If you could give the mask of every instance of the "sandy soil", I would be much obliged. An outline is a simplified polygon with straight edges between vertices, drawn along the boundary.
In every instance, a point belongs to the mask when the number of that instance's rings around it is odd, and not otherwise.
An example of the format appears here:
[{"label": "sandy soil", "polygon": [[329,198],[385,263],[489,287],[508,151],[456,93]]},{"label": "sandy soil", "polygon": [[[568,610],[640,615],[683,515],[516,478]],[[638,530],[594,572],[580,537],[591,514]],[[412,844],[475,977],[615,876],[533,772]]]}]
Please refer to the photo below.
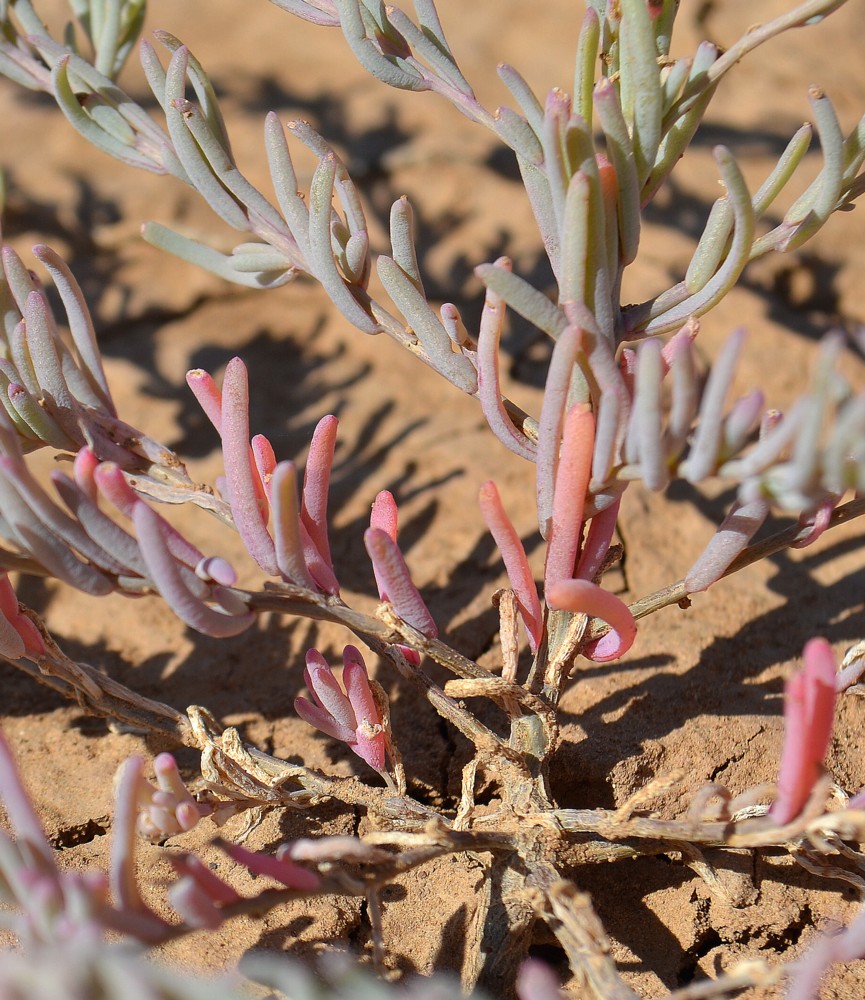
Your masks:
[{"label": "sandy soil", "polygon": [[[231,287],[159,254],[138,239],[139,223],[152,218],[229,248],[232,238],[182,185],[119,166],[83,145],[48,102],[0,83],[1,162],[9,177],[8,238],[23,254],[35,241],[49,242],[66,256],[89,295],[121,415],[187,457],[194,477],[210,481],[221,472],[214,436],[186,391],[182,375],[193,366],[218,372],[235,352],[251,367],[253,429],[269,434],[280,457],[301,458],[315,420],[331,411],[342,421],[332,502],[334,558],[350,601],[371,609],[374,587],[360,538],[375,492],[391,488],[401,505],[403,549],[443,633],[464,653],[495,665],[499,650],[490,596],[504,576],[475,504],[478,485],[493,476],[539,567],[531,482],[523,462],[491,444],[475,402],[450,391],[385,338],[366,338],[350,329],[311,283],[260,294]],[[570,807],[613,806],[657,774],[685,767],[686,794],[712,778],[737,791],[774,777],[781,743],[782,686],[809,635],[824,634],[840,652],[865,634],[860,524],[853,523],[804,551],[784,553],[721,584],[686,612],[671,608],[642,623],[637,644],[622,663],[581,668],[563,703],[564,742],[552,776],[559,802]],[[481,301],[472,267],[507,251],[522,274],[547,281],[537,236],[509,155],[431,95],[396,94],[368,79],[346,53],[339,33],[298,22],[264,1],[182,4],[153,0],[150,22],[188,40],[218,85],[241,167],[268,192],[260,130],[265,110],[308,119],[343,152],[365,197],[380,246],[391,200],[408,193],[420,222],[422,266],[431,296],[455,301],[474,325]],[[302,651],[311,645],[333,652],[348,637],[303,621],[268,620],[237,640],[216,642],[189,632],[156,600],[92,599],[25,578],[20,599],[43,613],[64,649],[144,693],[179,707],[202,703],[266,750],[344,775],[362,770],[346,749],[312,731],[293,714],[292,701],[302,688]],[[770,957],[797,950],[853,913],[853,887],[811,876],[782,857],[747,856],[723,868],[738,908],[712,894],[688,868],[662,858],[576,869],[572,877],[593,896],[627,980],[644,996],[656,995],[750,956]],[[750,58],[723,87],[710,120],[649,218],[644,255],[626,290],[634,300],[679,279],[718,183],[710,152],[719,141],[735,150],[752,184],[759,183],[795,128],[808,116],[807,85],[823,85],[849,131],[865,105],[865,66],[860,55],[863,0],[854,0],[841,13]],[[835,326],[853,332],[864,322],[865,222],[861,211],[835,219],[803,254],[761,262],[704,325],[701,346],[710,358],[734,325],[750,329],[742,389],[759,384],[781,408],[802,387],[820,334]],[[133,735],[116,734],[3,665],[1,717],[54,844],[71,867],[105,864],[111,821],[111,777],[126,755],[171,749]],[[464,70],[488,106],[506,101],[494,64],[513,61],[540,94],[556,83],[568,88],[580,6],[569,1],[463,3],[445,0],[439,6]],[[459,967],[481,877],[473,862],[456,857],[403,878],[384,900],[384,933],[391,966],[402,971]],[[626,559],[616,579],[625,597],[636,598],[683,575],[721,518],[732,493],[674,488],[664,497],[630,491],[620,521]],[[223,968],[256,947],[306,954],[330,947],[369,950],[369,926],[357,900],[336,899],[313,906],[299,903],[167,949],[166,959],[198,968]],[[467,749],[401,681],[381,669],[414,795],[451,807]],[[756,16],[750,0],[683,4],[678,44],[684,52],[703,37],[727,44]],[[527,327],[513,322],[508,334],[510,395],[537,413],[548,346]],[[829,766],[837,783],[851,793],[865,784],[861,747],[865,702],[850,697],[840,704]],[[271,813],[249,841],[257,849],[306,833],[356,832],[359,818],[330,805],[307,815]],[[246,567],[237,540],[205,519],[179,512],[178,524],[209,548]],[[851,999],[865,995],[865,963],[836,972],[825,996]],[[158,881],[168,873],[162,850],[144,845],[141,865]],[[214,828],[205,824],[181,843],[204,851]],[[561,952],[541,938],[536,951],[566,973]],[[851,351],[844,364],[852,379],[865,383],[862,358]],[[790,7],[788,0],[762,0],[760,18]],[[143,97],[142,73],[132,65],[125,85]],[[804,164],[809,177],[820,167],[816,151]],[[180,754],[190,776],[197,762]]]}]

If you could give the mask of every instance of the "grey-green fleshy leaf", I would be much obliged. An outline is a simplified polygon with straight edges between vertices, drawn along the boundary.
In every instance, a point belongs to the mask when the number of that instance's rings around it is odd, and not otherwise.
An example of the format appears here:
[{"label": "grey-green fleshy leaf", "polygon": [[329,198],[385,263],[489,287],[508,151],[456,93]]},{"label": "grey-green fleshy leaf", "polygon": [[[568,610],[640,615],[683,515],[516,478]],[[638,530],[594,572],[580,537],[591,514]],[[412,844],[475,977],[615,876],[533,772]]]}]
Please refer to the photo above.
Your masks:
[{"label": "grey-green fleshy leaf", "polygon": [[381,254],[377,261],[378,274],[388,294],[406,318],[429,358],[434,368],[465,392],[472,394],[477,391],[477,375],[470,361],[461,354],[454,353],[451,340],[445,327],[411,279],[393,259]]},{"label": "grey-green fleshy leaf", "polygon": [[364,20],[361,6],[358,0],[335,0],[335,4],[339,12],[341,28],[348,43],[356,57],[363,67],[375,77],[390,86],[400,89],[419,91],[429,89],[420,72],[399,57],[385,55],[376,41],[369,37]]},{"label": "grey-green fleshy leaf", "polygon": [[334,156],[330,155],[321,160],[315,171],[310,189],[309,220],[309,264],[311,272],[322,285],[334,304],[355,327],[368,334],[376,334],[382,331],[380,326],[356,299],[337,267],[333,254],[331,230],[333,188],[337,170]]},{"label": "grey-green fleshy leaf", "polygon": [[261,270],[256,272],[248,272],[234,267],[231,255],[226,255],[177,233],[158,223],[148,222],[142,228],[142,237],[150,244],[206,270],[228,281],[252,288],[278,287],[292,280],[297,272],[292,268],[282,271]]},{"label": "grey-green fleshy leaf", "polygon": [[657,61],[658,54],[652,25],[645,0],[621,0],[622,18],[620,29],[620,79],[619,90],[624,116],[630,127],[638,175],[641,186],[649,177],[653,168],[660,143],[663,106],[663,98]]},{"label": "grey-green fleshy leaf", "polygon": [[541,292],[514,273],[491,264],[484,264],[475,268],[475,272],[484,284],[500,295],[511,308],[530,322],[556,339],[568,323],[565,313]]}]

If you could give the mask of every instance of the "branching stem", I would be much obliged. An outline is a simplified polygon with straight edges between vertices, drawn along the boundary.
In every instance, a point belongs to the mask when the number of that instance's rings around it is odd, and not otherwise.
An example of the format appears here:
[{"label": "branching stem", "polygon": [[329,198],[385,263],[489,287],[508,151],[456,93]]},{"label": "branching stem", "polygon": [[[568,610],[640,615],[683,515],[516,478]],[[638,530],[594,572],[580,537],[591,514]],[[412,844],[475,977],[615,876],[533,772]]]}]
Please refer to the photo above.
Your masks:
[{"label": "branching stem", "polygon": [[[747,547],[726,569],[722,577],[727,577],[761,560],[793,546],[809,537],[812,530],[811,526],[797,523]],[[628,605],[635,619],[641,618],[674,604],[678,604],[684,608],[690,605],[690,598],[682,579]],[[836,509],[831,516],[828,527],[832,528],[848,522],[865,514],[865,497],[857,497]],[[587,637],[590,641],[604,634],[609,630],[603,623],[598,623],[588,629]]]}]

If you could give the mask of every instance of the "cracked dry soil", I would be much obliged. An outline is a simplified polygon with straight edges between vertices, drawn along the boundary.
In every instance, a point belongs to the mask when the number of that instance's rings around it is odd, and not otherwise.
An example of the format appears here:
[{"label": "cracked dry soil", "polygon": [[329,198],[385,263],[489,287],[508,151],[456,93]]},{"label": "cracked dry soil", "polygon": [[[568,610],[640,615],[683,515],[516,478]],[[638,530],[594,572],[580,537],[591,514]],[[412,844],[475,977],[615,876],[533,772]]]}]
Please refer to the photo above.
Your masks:
[{"label": "cracked dry soil", "polygon": [[[332,505],[334,559],[349,601],[371,609],[372,580],[360,537],[375,492],[390,488],[401,502],[403,547],[437,621],[456,647],[492,666],[499,660],[491,593],[504,578],[474,501],[479,484],[493,475],[539,569],[542,552],[532,531],[533,486],[524,464],[490,442],[474,402],[451,393],[384,338],[368,339],[348,329],[316,288],[303,283],[265,294],[232,289],[143,245],[136,232],[149,217],[228,248],[231,239],[182,186],[110,163],[73,136],[48,102],[0,83],[0,118],[16,141],[0,151],[11,184],[5,230],[20,253],[44,240],[66,255],[93,305],[120,414],[186,456],[196,479],[211,481],[221,472],[214,437],[184,388],[183,372],[195,366],[216,372],[238,352],[250,367],[253,428],[269,434],[280,458],[300,458],[316,418],[333,411],[341,422]],[[563,744],[551,778],[558,803],[576,808],[617,805],[653,776],[683,767],[688,777],[658,808],[672,815],[704,782],[720,779],[735,792],[773,777],[780,749],[782,686],[809,635],[825,634],[839,651],[864,636],[862,527],[853,522],[804,551],[784,553],[721,584],[686,612],[671,608],[643,622],[637,643],[623,663],[581,666],[562,705]],[[431,96],[396,94],[367,79],[344,52],[339,35],[293,20],[262,0],[239,6],[229,0],[209,0],[204,20],[192,5],[153,0],[149,23],[187,40],[215,76],[242,169],[267,192],[260,127],[266,110],[309,119],[343,152],[363,191],[379,244],[391,200],[408,193],[419,219],[422,266],[432,297],[450,298],[476,323],[481,294],[470,268],[507,251],[519,272],[545,280],[535,231],[510,160],[485,136]],[[20,582],[20,598],[43,614],[69,655],[97,665],[140,692],[178,706],[201,703],[270,753],[375,781],[344,748],[308,729],[291,711],[302,680],[302,651],[312,644],[330,654],[348,639],[333,627],[267,617],[240,639],[218,642],[189,633],[155,600],[91,599],[29,578]],[[653,858],[569,869],[576,883],[591,894],[628,982],[649,997],[748,957],[794,953],[853,913],[853,887],[813,877],[780,856],[727,852],[713,856],[723,889],[715,894],[679,859]],[[849,130],[865,106],[865,70],[857,40],[864,3],[856,0],[821,25],[789,36],[746,61],[722,88],[710,120],[647,220],[644,254],[625,292],[633,300],[678,280],[718,186],[710,148],[721,141],[733,148],[754,186],[807,113],[807,84],[824,86]],[[739,392],[759,384],[780,408],[801,388],[821,332],[864,322],[865,228],[860,211],[835,219],[803,255],[764,261],[703,325],[700,341],[708,358],[736,324],[751,330]],[[113,771],[127,755],[175,748],[109,729],[3,665],[1,715],[52,841],[69,867],[103,866],[107,862]],[[487,106],[506,100],[493,71],[498,60],[517,64],[540,94],[569,76],[579,11],[569,0],[464,4],[442,0],[440,10],[464,70]],[[476,859],[453,856],[399,878],[384,894],[384,939],[392,968],[423,973],[462,965],[484,875]],[[676,486],[663,497],[629,492],[619,526],[627,558],[609,579],[630,599],[681,577],[721,519],[731,491],[701,494]],[[239,918],[215,936],[200,935],[164,949],[164,959],[197,969],[223,968],[254,947],[307,955],[332,946],[369,953],[369,927],[361,901],[336,898],[285,906],[259,921]],[[394,725],[416,798],[453,808],[468,746],[393,676],[380,669],[377,676],[392,697]],[[308,813],[272,812],[250,837],[249,846],[265,850],[292,836],[365,832],[365,817],[332,803]],[[684,52],[705,36],[724,45],[754,18],[750,0],[717,4],[682,4],[678,44]],[[516,321],[508,332],[510,395],[536,413],[548,346]],[[838,784],[851,792],[865,785],[861,746],[865,701],[842,701],[828,764]],[[142,877],[156,899],[168,872],[165,851],[196,848],[243,893],[253,880],[208,847],[209,824],[160,848],[141,844]],[[197,542],[247,568],[236,539],[194,512],[176,511],[177,523]],[[827,982],[825,996],[853,1000],[865,995],[865,964],[855,963]],[[539,931],[534,951],[568,975],[554,942]],[[865,381],[863,361],[851,353],[844,363],[855,382]],[[143,96],[141,72],[131,66],[125,83]],[[759,14],[770,17],[790,4],[764,0]],[[196,760],[181,752],[181,767],[194,776]],[[804,163],[810,177],[820,166],[816,151]]]}]

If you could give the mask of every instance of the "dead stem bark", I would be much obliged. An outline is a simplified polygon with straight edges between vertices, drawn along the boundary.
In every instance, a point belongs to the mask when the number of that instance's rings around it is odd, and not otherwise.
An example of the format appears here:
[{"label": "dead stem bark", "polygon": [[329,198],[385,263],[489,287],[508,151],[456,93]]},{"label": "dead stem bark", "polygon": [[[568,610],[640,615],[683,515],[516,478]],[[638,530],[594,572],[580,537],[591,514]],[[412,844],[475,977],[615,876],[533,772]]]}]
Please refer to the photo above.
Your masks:
[{"label": "dead stem bark", "polygon": [[582,973],[599,1000],[639,1000],[638,995],[626,985],[620,976],[610,953],[611,945],[602,924],[595,911],[588,894],[579,892],[573,884],[565,880],[559,880],[550,887],[548,894],[552,914],[551,925],[566,953],[572,968]]},{"label": "dead stem bark", "polygon": [[492,858],[484,884],[483,894],[467,961],[463,971],[463,987],[467,990],[477,986],[490,995],[509,1000],[514,996],[514,986],[519,968],[527,956],[537,918],[525,888],[528,871],[517,852]]}]

